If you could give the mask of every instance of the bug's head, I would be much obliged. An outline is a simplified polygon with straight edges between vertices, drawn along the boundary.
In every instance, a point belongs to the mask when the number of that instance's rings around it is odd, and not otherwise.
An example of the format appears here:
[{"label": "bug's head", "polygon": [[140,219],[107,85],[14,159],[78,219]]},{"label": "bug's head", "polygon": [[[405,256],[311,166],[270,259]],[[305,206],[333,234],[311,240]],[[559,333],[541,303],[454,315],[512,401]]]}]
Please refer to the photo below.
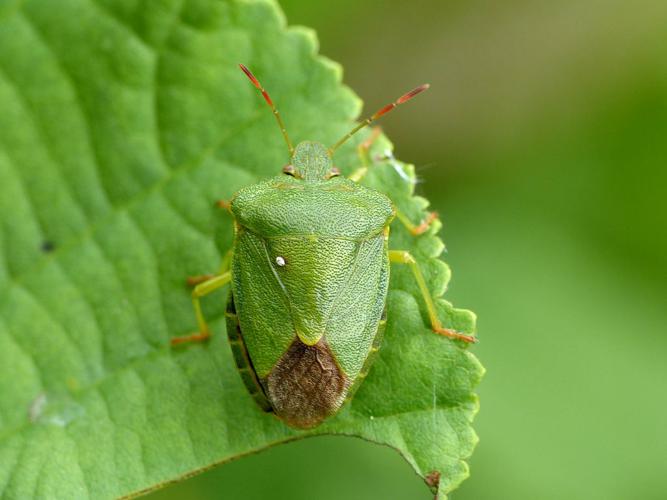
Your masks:
[{"label": "bug's head", "polygon": [[331,153],[323,144],[317,142],[305,141],[297,145],[292,156],[290,164],[283,168],[283,172],[296,178],[304,180],[308,182],[315,182],[329,179],[341,174],[337,168],[333,167]]},{"label": "bug's head", "polygon": [[406,93],[393,102],[381,108],[374,114],[361,122],[332,146],[328,148],[317,142],[306,141],[299,143],[295,149],[286,130],[283,120],[269,95],[249,69],[241,63],[240,67],[256,88],[260,90],[265,100],[272,110],[287,144],[291,159],[291,163],[282,169],[284,173],[309,182],[315,182],[329,179],[340,175],[338,169],[332,165],[332,158],[335,151],[355,134],[385,114],[429,88],[429,84],[424,84]]}]

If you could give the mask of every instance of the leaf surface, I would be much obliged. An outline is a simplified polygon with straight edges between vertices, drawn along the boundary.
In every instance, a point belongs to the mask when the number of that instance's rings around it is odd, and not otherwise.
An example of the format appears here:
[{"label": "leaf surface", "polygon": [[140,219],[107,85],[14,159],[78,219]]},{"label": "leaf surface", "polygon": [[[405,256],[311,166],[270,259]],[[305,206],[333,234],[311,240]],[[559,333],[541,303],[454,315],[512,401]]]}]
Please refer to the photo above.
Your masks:
[{"label": "leaf surface", "polygon": [[[349,129],[360,112],[361,101],[341,83],[340,67],[317,55],[317,43],[311,31],[287,27],[278,7],[271,1],[159,0],[40,0],[0,2],[0,459],[0,490],[6,498],[111,498],[143,492],[236,457],[300,437],[325,433],[351,435],[395,447],[423,478],[440,472],[439,496],[453,489],[468,475],[466,462],[477,440],[470,424],[478,405],[473,389],[483,373],[480,364],[462,345],[429,333],[426,313],[408,269],[393,268],[388,307],[389,324],[381,354],[351,404],[324,425],[309,432],[294,431],[256,408],[236,372],[222,322],[224,293],[215,293],[204,306],[215,334],[210,343],[171,350],[168,340],[196,328],[184,277],[214,271],[231,243],[231,219],[214,207],[214,200],[229,199],[238,188],[278,172],[288,159],[281,135],[262,99],[237,68],[238,61],[250,66],[278,103],[294,141],[310,139],[331,143]],[[423,266],[432,291],[443,294],[450,270],[437,258],[444,247],[433,231],[414,239],[398,223],[392,228],[391,247],[413,251]],[[415,222],[424,216],[426,204],[395,168],[415,176],[409,165],[379,161],[364,182],[387,193]],[[474,331],[474,315],[439,301],[445,323],[463,331]],[[350,143],[335,158],[344,173],[350,173],[359,162]],[[391,147],[384,137],[374,146],[374,154]]]}]

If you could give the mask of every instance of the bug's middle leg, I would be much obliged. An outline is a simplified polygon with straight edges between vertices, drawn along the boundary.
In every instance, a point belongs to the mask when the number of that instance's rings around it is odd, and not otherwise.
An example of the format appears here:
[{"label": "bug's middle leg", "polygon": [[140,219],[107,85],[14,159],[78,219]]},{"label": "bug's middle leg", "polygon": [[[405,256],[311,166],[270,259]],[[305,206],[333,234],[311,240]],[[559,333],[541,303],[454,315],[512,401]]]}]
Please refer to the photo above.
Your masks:
[{"label": "bug's middle leg", "polygon": [[[221,268],[218,274],[207,274],[192,276],[187,277],[187,285],[194,286],[200,283],[202,283],[215,277],[229,269],[229,262],[231,258],[231,249],[225,255],[222,262]],[[220,208],[227,211],[231,213],[231,202],[226,200],[221,199],[216,202],[216,207]]]},{"label": "bug's middle leg", "polygon": [[436,212],[429,212],[423,220],[419,224],[415,224],[400,210],[396,209],[396,217],[406,228],[413,236],[417,236],[422,234],[428,230],[431,226],[433,222],[437,220],[439,216]]},{"label": "bug's middle leg", "polygon": [[192,291],[192,301],[199,330],[198,332],[190,335],[172,338],[171,345],[175,345],[187,342],[196,341],[202,341],[210,338],[210,331],[201,307],[200,297],[205,296],[227,284],[231,281],[231,272],[227,271],[208,280],[198,284]]},{"label": "bug's middle leg", "polygon": [[[186,282],[189,286],[195,286],[210,280],[224,273],[229,269],[231,261],[232,251],[230,248],[223,258],[219,272],[216,274],[206,274],[191,276],[187,277]],[[231,212],[231,202],[224,200],[220,200],[215,204],[218,207]]]},{"label": "bug's middle leg", "polygon": [[231,249],[227,251],[222,260],[219,272],[216,274],[205,274],[201,275],[189,276],[186,279],[186,283],[190,286],[195,286],[199,284],[210,280],[214,278],[223,274],[229,270],[231,266],[232,251]]},{"label": "bug's middle leg", "polygon": [[436,307],[430,291],[417,262],[410,252],[406,251],[390,250],[389,255],[390,262],[395,263],[408,264],[412,271],[428,310],[432,330],[436,333],[450,338],[463,340],[467,342],[475,343],[477,340],[474,336],[462,333],[443,327],[443,326],[438,316]]}]

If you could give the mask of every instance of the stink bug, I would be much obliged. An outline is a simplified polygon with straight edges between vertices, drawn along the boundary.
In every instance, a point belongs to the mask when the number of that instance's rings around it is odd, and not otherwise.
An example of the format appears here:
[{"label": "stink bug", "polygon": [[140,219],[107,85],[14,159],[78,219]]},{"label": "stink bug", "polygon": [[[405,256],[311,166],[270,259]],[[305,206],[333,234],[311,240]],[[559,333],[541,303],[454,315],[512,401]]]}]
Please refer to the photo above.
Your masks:
[{"label": "stink bug", "polygon": [[332,162],[333,153],[354,134],[385,114],[427,89],[428,85],[417,87],[360,123],[330,148],[316,142],[303,142],[293,146],[280,115],[269,95],[252,73],[244,65],[239,66],[261,93],[275,116],[288,148],[290,161],[279,176],[243,188],[228,202],[219,202],[219,206],[228,210],[234,218],[234,242],[219,274],[192,277],[187,280],[194,287],[192,296],[199,332],[192,335],[172,339],[172,344],[209,338],[210,331],[201,309],[200,298],[231,282],[226,314],[228,334],[238,368],[249,391],[260,406],[295,428],[312,428],[337,412],[365,376],[379,347],[385,323],[385,305],[389,281],[390,263],[409,264],[426,305],[433,331],[450,338],[474,343],[475,337],[444,328],[439,320],[433,300],[416,260],[409,252],[388,249],[389,225],[396,216],[415,235],[423,234],[434,218],[433,214],[417,226],[395,208],[387,196],[358,184],[368,170],[368,149],[378,130],[359,148],[362,164],[349,178],[344,178]]}]

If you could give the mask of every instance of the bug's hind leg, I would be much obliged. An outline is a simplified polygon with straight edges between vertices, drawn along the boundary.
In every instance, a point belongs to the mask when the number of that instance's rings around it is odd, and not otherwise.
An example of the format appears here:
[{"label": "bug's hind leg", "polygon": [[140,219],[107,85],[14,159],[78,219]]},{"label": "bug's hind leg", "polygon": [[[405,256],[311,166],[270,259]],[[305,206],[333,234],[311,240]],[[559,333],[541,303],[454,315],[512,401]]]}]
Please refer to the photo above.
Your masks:
[{"label": "bug's hind leg", "polygon": [[391,263],[409,264],[427,307],[432,329],[435,333],[455,339],[463,340],[467,342],[474,343],[478,341],[474,336],[458,332],[444,327],[439,319],[433,298],[417,262],[411,254],[407,251],[389,250],[389,259]]},{"label": "bug's hind leg", "polygon": [[175,345],[188,342],[207,340],[210,336],[210,331],[202,310],[200,301],[201,297],[205,296],[225,285],[231,281],[231,272],[227,271],[208,280],[198,284],[192,291],[192,300],[199,331],[193,334],[185,336],[172,338],[171,345]]}]

